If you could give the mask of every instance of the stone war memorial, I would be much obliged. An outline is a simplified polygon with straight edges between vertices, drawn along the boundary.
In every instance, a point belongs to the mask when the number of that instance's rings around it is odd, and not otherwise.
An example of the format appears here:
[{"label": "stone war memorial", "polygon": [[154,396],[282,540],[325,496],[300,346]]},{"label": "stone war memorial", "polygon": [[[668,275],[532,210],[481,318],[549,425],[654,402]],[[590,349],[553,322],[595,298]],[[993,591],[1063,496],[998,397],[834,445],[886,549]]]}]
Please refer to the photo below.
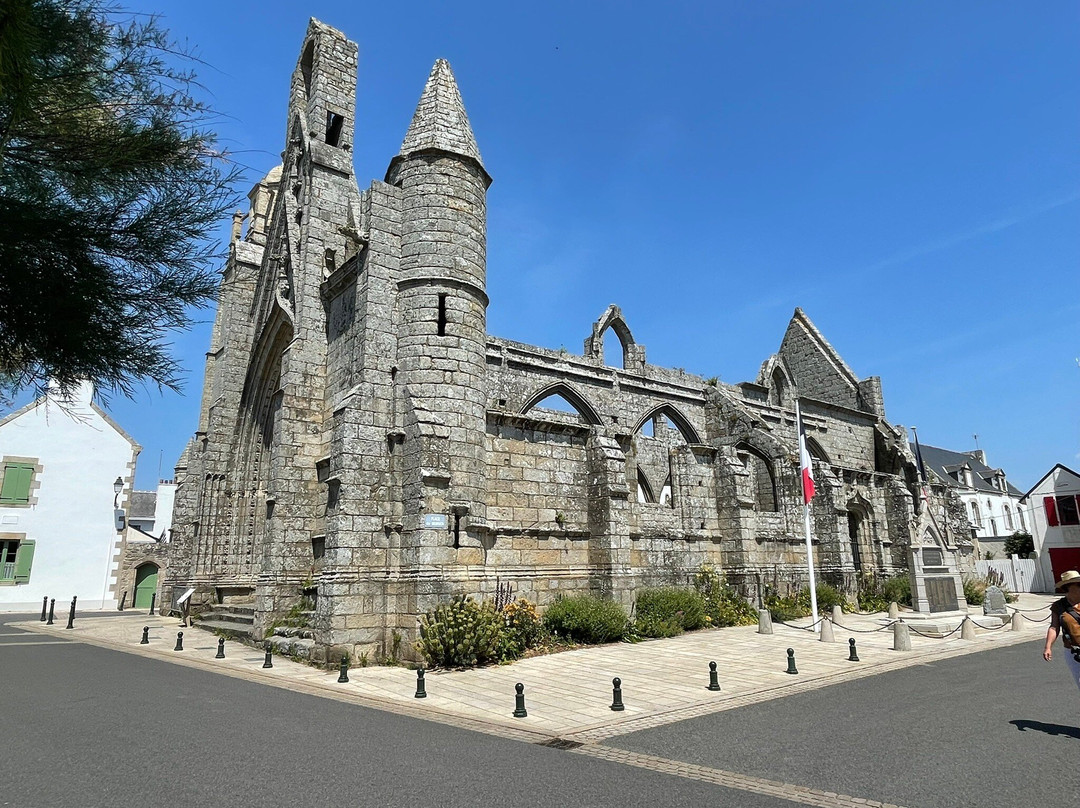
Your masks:
[{"label": "stone war memorial", "polygon": [[[799,308],[755,381],[732,385],[649,364],[645,348],[614,304],[582,329],[582,354],[527,345],[487,334],[486,193],[491,181],[449,64],[435,61],[398,154],[391,156],[385,177],[359,189],[352,162],[358,48],[341,33],[312,19],[292,78],[283,161],[251,190],[249,214],[236,216],[206,368],[198,428],[177,465],[177,495],[163,606],[192,586],[195,609],[234,607],[252,616],[255,639],[290,611],[306,610],[317,647],[344,646],[351,654],[386,648],[393,637],[415,640],[418,615],[459,593],[490,597],[499,582],[544,607],[562,593],[589,591],[630,606],[643,586],[684,585],[703,562],[711,563],[751,599],[767,586],[784,592],[807,584],[794,401],[800,399],[818,486],[812,513],[815,565],[821,579],[852,593],[860,574],[904,571],[915,547],[947,547],[963,529],[956,508],[934,523],[927,519],[905,430],[886,421],[879,377],[859,378]],[[604,355],[606,330],[617,335],[622,355]]]}]

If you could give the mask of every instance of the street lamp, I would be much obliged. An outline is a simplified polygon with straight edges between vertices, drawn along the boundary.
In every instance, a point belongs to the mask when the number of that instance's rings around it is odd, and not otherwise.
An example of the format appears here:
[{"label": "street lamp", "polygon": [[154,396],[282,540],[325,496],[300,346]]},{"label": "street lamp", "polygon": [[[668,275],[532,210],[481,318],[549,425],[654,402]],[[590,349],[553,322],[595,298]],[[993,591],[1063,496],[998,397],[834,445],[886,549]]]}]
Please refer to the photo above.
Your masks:
[{"label": "street lamp", "polygon": [[118,502],[119,496],[124,486],[122,478],[118,476],[114,482],[113,486],[114,492],[114,510],[115,524],[117,532],[122,532],[125,528],[125,514],[119,506]]}]

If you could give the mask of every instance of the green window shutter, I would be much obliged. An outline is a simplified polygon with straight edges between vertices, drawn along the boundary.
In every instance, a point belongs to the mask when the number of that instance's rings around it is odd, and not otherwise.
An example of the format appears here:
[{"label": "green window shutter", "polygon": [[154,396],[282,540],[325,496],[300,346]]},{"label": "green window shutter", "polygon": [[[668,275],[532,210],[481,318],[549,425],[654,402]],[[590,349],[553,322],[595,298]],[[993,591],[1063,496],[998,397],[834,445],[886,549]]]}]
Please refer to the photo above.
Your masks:
[{"label": "green window shutter", "polygon": [[24,584],[29,582],[36,542],[33,540],[22,540],[19,544],[16,554],[14,579],[16,584]]},{"label": "green window shutter", "polygon": [[21,464],[10,464],[5,466],[2,485],[0,489],[0,503],[25,503],[29,501],[30,488],[34,467],[29,465]]}]

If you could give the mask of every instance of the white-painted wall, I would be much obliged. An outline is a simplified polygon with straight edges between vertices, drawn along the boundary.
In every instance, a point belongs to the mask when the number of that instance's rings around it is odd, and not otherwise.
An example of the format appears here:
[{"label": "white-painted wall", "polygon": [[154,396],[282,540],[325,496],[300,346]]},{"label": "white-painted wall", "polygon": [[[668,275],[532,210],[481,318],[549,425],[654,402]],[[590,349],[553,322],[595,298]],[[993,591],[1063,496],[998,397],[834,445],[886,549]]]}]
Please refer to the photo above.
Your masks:
[{"label": "white-painted wall", "polygon": [[176,486],[175,482],[161,480],[158,485],[155,510],[153,535],[159,538],[164,534],[167,540],[169,537],[168,532],[171,528],[172,513],[175,498]]},{"label": "white-painted wall", "polygon": [[[969,521],[972,520],[971,502],[976,502],[980,508],[981,525],[972,524],[975,529],[975,537],[980,544],[980,549],[984,552],[988,549],[996,554],[997,558],[1004,558],[1002,547],[1005,540],[1015,532],[1031,532],[1028,515],[1025,511],[1022,524],[1016,512],[1023,507],[1020,505],[1021,495],[1013,495],[1006,492],[977,491],[973,489],[954,489],[963,502]],[[1010,509],[1013,527],[1009,527],[1005,514],[1006,506]]]},{"label": "white-painted wall", "polygon": [[78,596],[80,609],[116,608],[116,598],[110,590],[115,578],[118,535],[114,519],[114,482],[118,476],[125,482],[120,497],[121,506],[133,485],[135,462],[140,448],[92,404],[92,387],[84,384],[68,403],[61,404],[51,394],[0,421],[0,456],[34,457],[42,468],[36,477],[36,503],[28,507],[0,506],[0,533],[17,533],[37,542],[29,583],[18,585],[0,585],[0,611],[40,611],[43,597],[56,598],[57,619],[65,619],[72,596]]},{"label": "white-painted wall", "polygon": [[1050,528],[1042,498],[1049,496],[1080,495],[1080,476],[1061,466],[1057,466],[1042,479],[1024,498],[1025,515],[1030,527],[1040,567],[1047,581],[1054,582],[1049,550],[1055,548],[1080,548],[1080,526],[1074,525],[1069,526],[1061,525]]}]

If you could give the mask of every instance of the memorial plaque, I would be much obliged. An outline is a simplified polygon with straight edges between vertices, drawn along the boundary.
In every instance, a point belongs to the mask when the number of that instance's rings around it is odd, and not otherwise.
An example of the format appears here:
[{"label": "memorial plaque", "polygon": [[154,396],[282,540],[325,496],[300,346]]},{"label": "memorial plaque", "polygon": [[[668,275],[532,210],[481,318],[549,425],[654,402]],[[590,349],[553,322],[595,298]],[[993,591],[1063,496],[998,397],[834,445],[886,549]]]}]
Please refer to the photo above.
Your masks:
[{"label": "memorial plaque", "polygon": [[944,561],[942,552],[940,548],[932,547],[934,548],[924,548],[922,551],[924,567],[936,567],[943,566]]},{"label": "memorial plaque", "polygon": [[926,594],[930,612],[954,611],[958,609],[955,579],[950,576],[938,576],[924,578]]},{"label": "memorial plaque", "polygon": [[1005,595],[1002,589],[996,586],[989,586],[985,591],[983,607],[984,614],[989,615],[1007,615],[1006,600]]}]

